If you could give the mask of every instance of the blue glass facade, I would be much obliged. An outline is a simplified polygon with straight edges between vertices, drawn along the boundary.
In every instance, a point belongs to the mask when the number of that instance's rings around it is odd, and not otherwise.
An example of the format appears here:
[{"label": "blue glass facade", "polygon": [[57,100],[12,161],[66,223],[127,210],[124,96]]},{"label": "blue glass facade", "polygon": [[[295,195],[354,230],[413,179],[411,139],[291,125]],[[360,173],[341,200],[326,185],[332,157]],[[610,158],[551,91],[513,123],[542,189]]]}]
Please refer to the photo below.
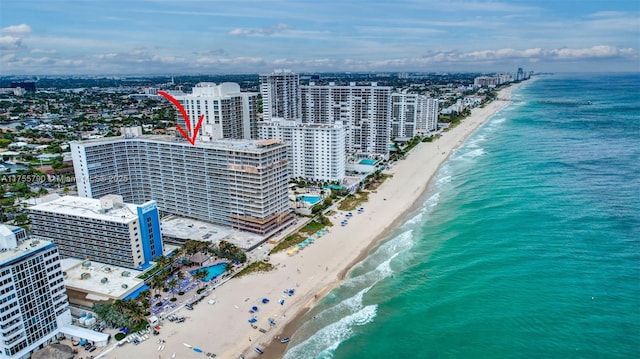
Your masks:
[{"label": "blue glass facade", "polygon": [[160,225],[159,212],[155,201],[149,201],[137,207],[137,212],[140,225],[141,237],[143,252],[144,262],[147,263],[159,257],[163,254],[163,245]]}]

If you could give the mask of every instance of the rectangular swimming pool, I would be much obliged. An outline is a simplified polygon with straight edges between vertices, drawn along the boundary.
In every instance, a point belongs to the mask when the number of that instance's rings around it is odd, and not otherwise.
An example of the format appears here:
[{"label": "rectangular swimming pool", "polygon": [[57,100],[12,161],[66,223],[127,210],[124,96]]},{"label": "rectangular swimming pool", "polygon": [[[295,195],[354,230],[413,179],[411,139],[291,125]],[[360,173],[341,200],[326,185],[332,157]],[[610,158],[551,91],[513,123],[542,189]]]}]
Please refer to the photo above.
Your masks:
[{"label": "rectangular swimming pool", "polygon": [[[205,281],[211,281],[211,280],[216,278],[225,272],[225,270],[227,263],[219,263],[214,265],[201,268],[203,270],[207,271],[207,275],[204,280]],[[193,275],[194,275],[197,270],[195,270],[188,272]]]},{"label": "rectangular swimming pool", "polygon": [[308,203],[312,205],[314,205],[321,201],[323,197],[319,196],[307,195],[300,195],[302,196],[298,196],[297,199]]}]

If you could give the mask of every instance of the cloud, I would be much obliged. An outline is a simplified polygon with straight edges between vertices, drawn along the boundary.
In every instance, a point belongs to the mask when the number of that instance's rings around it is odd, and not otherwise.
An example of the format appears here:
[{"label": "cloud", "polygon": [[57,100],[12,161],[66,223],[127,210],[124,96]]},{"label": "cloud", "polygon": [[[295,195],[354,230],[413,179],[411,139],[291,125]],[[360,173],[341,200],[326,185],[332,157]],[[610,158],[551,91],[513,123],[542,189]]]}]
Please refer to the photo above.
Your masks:
[{"label": "cloud", "polygon": [[448,1],[434,0],[430,1],[422,0],[415,0],[413,1],[408,1],[408,3],[413,5],[413,7],[425,9],[437,9],[438,11],[461,12],[521,12],[538,10],[538,8],[533,6],[512,4],[508,2],[492,1],[480,1],[476,0],[470,1]]},{"label": "cloud", "polygon": [[35,54],[54,54],[58,51],[57,50],[53,49],[48,49],[50,50],[35,48],[31,50],[30,49],[30,53]]},{"label": "cloud", "polygon": [[32,32],[31,31],[31,27],[29,25],[25,24],[22,24],[18,25],[13,25],[6,27],[0,29],[0,33],[18,35],[18,36],[22,35],[23,36],[27,35]]},{"label": "cloud", "polygon": [[[140,47],[122,51],[106,52],[75,57],[68,57],[56,52],[56,58],[31,56],[19,56],[20,52],[8,52],[0,56],[0,66],[13,73],[50,74],[131,74],[192,73],[213,72],[258,73],[278,68],[290,68],[295,71],[490,71],[504,71],[516,67],[532,65],[539,69],[567,68],[578,63],[585,65],[585,70],[596,70],[600,68],[598,64],[604,59],[607,64],[620,64],[619,70],[627,69],[637,63],[640,54],[637,49],[604,45],[570,48],[566,47],[546,48],[542,47],[489,49],[470,51],[457,50],[431,51],[421,56],[401,56],[402,52],[396,52],[396,58],[388,56],[394,52],[380,53],[375,57],[339,57],[320,54],[310,57],[292,55],[291,57],[275,56],[231,56],[216,49],[181,56],[171,52],[163,52],[152,47]],[[36,48],[32,53],[45,54]]]},{"label": "cloud", "polygon": [[6,27],[0,29],[0,50],[15,50],[20,49],[25,47],[23,43],[23,39],[31,33],[31,29],[28,25],[24,24],[18,25],[13,25]]},{"label": "cloud", "polygon": [[223,49],[210,49],[212,50],[204,51],[194,51],[192,52],[193,54],[198,56],[202,55],[219,56],[223,56],[228,55],[227,51]]},{"label": "cloud", "polygon": [[5,36],[0,36],[0,49],[3,50],[13,50],[18,49],[24,47],[23,43],[22,42],[22,38],[14,36],[9,35]]},{"label": "cloud", "polygon": [[228,35],[235,36],[263,35],[267,36],[272,35],[276,33],[285,31],[292,28],[290,27],[292,26],[282,23],[278,24],[267,27],[258,28],[254,29],[249,29],[237,28],[232,30],[228,32]]}]

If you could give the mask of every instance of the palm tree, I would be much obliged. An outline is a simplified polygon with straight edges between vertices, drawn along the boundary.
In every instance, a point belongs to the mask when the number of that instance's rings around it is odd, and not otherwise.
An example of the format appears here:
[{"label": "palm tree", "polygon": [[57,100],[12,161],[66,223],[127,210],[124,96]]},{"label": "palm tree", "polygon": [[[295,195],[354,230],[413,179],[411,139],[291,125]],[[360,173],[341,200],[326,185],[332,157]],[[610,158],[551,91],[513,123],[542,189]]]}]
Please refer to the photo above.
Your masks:
[{"label": "palm tree", "polygon": [[176,275],[178,286],[178,288],[180,283],[183,279],[184,281],[185,276],[184,272],[181,270],[179,270],[176,274]]},{"label": "palm tree", "polygon": [[161,275],[160,276],[159,274],[152,278],[152,279],[149,284],[151,288],[155,290],[156,297],[159,293],[159,289],[163,287],[164,285],[164,280]]},{"label": "palm tree", "polygon": [[138,327],[147,320],[146,315],[147,309],[135,300],[127,300],[123,302],[124,312],[129,320],[131,327]]},{"label": "palm tree", "polygon": [[[185,250],[184,247],[181,247],[176,250],[173,255],[172,258],[178,258],[172,261],[175,263],[175,261],[178,261],[181,265],[183,262]],[[173,266],[172,267],[173,269]]]},{"label": "palm tree", "polygon": [[198,284],[198,288],[201,289],[201,285],[204,279],[207,277],[208,273],[203,269],[198,269],[193,275],[193,277],[197,280]]},{"label": "palm tree", "polygon": [[172,293],[172,301],[175,301],[175,293],[174,289],[176,289],[178,282],[176,278],[172,278],[168,283],[166,283],[167,286]]},{"label": "palm tree", "polygon": [[161,270],[168,266],[170,264],[171,260],[170,258],[163,256],[161,256],[156,259],[156,264]]},{"label": "palm tree", "polygon": [[151,297],[151,291],[148,289],[146,289],[139,294],[138,300],[141,305],[146,308],[150,305],[149,304]]}]

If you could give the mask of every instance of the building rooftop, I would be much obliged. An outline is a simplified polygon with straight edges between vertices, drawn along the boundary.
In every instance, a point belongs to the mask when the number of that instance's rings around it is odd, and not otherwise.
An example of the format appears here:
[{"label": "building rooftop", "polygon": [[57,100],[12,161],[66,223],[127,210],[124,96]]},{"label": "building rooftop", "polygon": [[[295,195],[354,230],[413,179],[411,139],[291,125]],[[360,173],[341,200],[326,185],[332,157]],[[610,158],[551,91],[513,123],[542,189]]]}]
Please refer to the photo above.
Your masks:
[{"label": "building rooftop", "polygon": [[113,208],[103,208],[100,199],[96,199],[81,197],[69,196],[65,196],[48,202],[44,202],[28,208],[34,210],[53,213],[58,213],[113,222],[124,223],[128,223],[133,220],[138,218],[137,213],[137,206],[132,204],[124,203],[114,204]]},{"label": "building rooftop", "polygon": [[256,234],[247,232],[243,232],[205,222],[192,219],[174,216],[170,216],[161,221],[162,232],[165,239],[172,238],[183,240],[190,239],[214,243],[223,240],[227,241],[241,248],[246,249],[252,248],[266,239]]},{"label": "building rooftop", "polygon": [[168,135],[143,135],[131,138],[126,138],[122,136],[118,137],[108,137],[83,141],[80,143],[87,145],[113,142],[130,141],[134,140],[139,141],[169,143],[191,147],[200,148],[206,148],[228,150],[240,150],[261,152],[272,145],[278,145],[285,146],[280,142],[269,143],[267,146],[261,143],[265,141],[253,140],[222,139],[211,141],[196,141],[195,146],[193,146],[183,138],[181,136],[177,137]]},{"label": "building rooftop", "polygon": [[4,248],[0,250],[0,265],[3,265],[9,262],[28,255],[32,252],[50,245],[53,243],[45,240],[33,239],[27,239],[17,244],[17,247],[13,248]]},{"label": "building rooftop", "polygon": [[64,274],[64,281],[67,288],[87,293],[87,298],[94,301],[114,299],[121,299],[130,293],[134,291],[145,282],[137,277],[144,272],[92,261],[84,260],[73,258],[61,259],[61,268]]}]

